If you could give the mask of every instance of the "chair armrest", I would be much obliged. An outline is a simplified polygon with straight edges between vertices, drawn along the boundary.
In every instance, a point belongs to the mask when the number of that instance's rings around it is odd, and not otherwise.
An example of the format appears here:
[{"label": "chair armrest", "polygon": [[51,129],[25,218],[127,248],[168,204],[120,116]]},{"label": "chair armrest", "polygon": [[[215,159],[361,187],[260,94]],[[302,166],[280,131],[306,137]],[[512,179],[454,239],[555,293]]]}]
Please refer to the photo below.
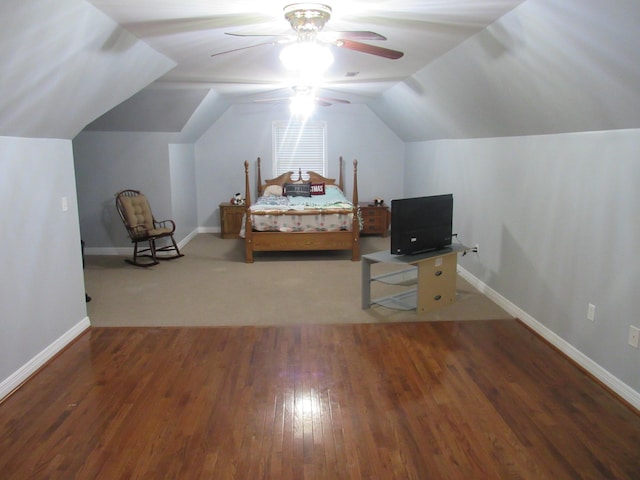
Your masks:
[{"label": "chair armrest", "polygon": [[172,220],[167,220],[157,221],[154,219],[155,228],[169,228],[172,234],[175,230],[176,226],[174,221]]},{"label": "chair armrest", "polygon": [[148,236],[148,230],[144,224],[139,224],[129,227],[128,227],[130,231],[131,236],[135,238],[145,237]]}]

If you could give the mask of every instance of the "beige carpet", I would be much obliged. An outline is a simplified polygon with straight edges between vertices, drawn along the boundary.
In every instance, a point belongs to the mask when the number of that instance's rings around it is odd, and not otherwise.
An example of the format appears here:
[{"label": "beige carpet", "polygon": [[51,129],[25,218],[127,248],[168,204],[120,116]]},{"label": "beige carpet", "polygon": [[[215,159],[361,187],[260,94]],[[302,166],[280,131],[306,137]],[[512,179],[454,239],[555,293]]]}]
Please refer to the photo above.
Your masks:
[{"label": "beige carpet", "polygon": [[[361,264],[350,260],[350,252],[260,252],[255,254],[255,264],[244,264],[243,240],[222,240],[218,234],[199,234],[182,250],[184,257],[144,269],[127,264],[122,256],[87,256],[85,271],[86,290],[93,300],[86,305],[92,326],[178,326],[269,325],[339,323],[368,323],[447,320],[480,320],[513,318],[458,276],[456,302],[430,314],[418,314],[414,311],[393,310],[378,306],[365,310],[361,309]],[[389,249],[389,239],[379,237],[362,237],[362,254]],[[373,282],[372,298],[388,294],[394,288]]]}]

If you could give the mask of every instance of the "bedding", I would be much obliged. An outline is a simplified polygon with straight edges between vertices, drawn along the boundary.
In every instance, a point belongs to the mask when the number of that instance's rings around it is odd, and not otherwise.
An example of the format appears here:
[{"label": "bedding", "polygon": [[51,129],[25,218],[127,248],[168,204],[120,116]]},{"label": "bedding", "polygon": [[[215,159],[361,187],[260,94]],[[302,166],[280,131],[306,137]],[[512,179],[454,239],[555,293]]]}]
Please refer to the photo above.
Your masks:
[{"label": "bedding", "polygon": [[[353,222],[353,204],[346,197],[339,187],[333,185],[323,186],[325,193],[308,196],[290,196],[273,194],[269,189],[265,189],[265,194],[257,199],[256,203],[249,207],[253,229],[259,231],[302,232],[317,231],[331,231],[350,230]],[[244,238],[244,228],[240,234]]]}]

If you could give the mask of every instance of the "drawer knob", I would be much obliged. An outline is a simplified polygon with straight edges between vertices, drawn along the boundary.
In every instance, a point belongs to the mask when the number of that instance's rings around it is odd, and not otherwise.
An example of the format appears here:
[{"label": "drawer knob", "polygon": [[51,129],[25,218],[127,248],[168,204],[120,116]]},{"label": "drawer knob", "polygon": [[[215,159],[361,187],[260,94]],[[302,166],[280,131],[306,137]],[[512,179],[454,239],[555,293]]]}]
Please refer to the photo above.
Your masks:
[{"label": "drawer knob", "polygon": [[443,273],[443,271],[439,270],[435,272],[435,276],[438,277],[442,275]]}]

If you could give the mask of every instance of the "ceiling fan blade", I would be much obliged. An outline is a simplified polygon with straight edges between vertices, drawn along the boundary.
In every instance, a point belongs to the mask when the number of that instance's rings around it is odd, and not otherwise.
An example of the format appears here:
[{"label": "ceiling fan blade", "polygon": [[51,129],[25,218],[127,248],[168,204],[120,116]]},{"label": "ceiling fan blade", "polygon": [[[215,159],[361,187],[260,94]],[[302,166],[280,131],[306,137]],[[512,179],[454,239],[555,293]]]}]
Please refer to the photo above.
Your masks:
[{"label": "ceiling fan blade", "polygon": [[335,98],[323,97],[317,97],[318,100],[326,101],[327,102],[345,104],[350,104],[351,102],[347,100],[339,99]]},{"label": "ceiling fan blade", "polygon": [[241,37],[265,37],[280,38],[285,39],[288,41],[292,41],[296,37],[292,35],[282,34],[259,34],[245,33],[241,33],[225,32],[225,35]]},{"label": "ceiling fan blade", "polygon": [[337,39],[365,40],[383,41],[388,39],[386,37],[377,33],[369,31],[332,31],[330,32],[320,33],[319,36],[326,34],[328,36],[332,36]]},{"label": "ceiling fan blade", "polygon": [[253,100],[252,103],[281,103],[288,102],[290,101],[290,97],[278,97],[274,98],[262,99]]},{"label": "ceiling fan blade", "polygon": [[402,52],[366,44],[363,43],[345,39],[346,40],[339,40],[335,42],[336,46],[360,52],[374,55],[390,59],[400,59],[405,54]]},{"label": "ceiling fan blade", "polygon": [[217,53],[211,54],[211,57],[213,57],[225,54],[244,50],[267,45],[276,45],[280,43],[278,42],[273,41],[271,42],[266,42],[238,48]]},{"label": "ceiling fan blade", "polygon": [[[388,39],[385,36],[371,31],[330,31],[326,32],[318,32],[318,38],[327,41],[332,41],[338,39],[367,40],[370,41],[384,41]],[[284,34],[252,33],[245,33],[225,32],[225,35],[241,37],[264,37],[281,38],[288,41],[293,41],[296,39],[296,35]]]}]

